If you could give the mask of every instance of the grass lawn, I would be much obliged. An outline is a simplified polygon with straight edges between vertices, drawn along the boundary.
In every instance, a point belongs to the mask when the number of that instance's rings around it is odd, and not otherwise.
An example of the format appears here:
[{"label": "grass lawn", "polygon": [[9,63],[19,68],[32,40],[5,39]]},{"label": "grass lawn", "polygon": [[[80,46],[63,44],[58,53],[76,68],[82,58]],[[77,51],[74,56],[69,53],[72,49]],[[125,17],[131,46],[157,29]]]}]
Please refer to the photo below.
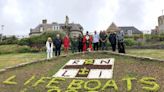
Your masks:
[{"label": "grass lawn", "polygon": [[[156,78],[156,82],[160,85],[160,90],[157,92],[163,92],[164,88],[164,63],[162,62],[142,61],[137,59],[119,56],[116,56],[109,53],[103,52],[101,53],[91,53],[85,54],[73,55],[65,57],[59,57],[54,59],[54,60],[42,62],[43,63],[38,63],[26,66],[27,67],[22,67],[6,72],[0,74],[0,91],[3,92],[47,92],[48,89],[44,87],[49,83],[50,80],[44,80],[46,81],[42,83],[35,87],[32,86],[37,80],[44,76],[45,77],[50,77],[55,74],[58,70],[60,68],[69,60],[71,59],[75,59],[100,58],[115,58],[115,62],[113,79],[115,80],[118,86],[119,91],[117,92],[127,92],[126,87],[126,83],[121,79],[128,76],[137,78],[137,80],[132,82],[132,91],[130,92],[145,92],[142,88],[143,86],[147,86],[149,85],[144,85],[138,82],[137,81],[139,80],[143,77],[145,76],[148,77],[152,77]],[[16,75],[16,79],[12,80],[15,81],[18,83],[15,85],[5,85],[2,83],[3,81],[13,75]],[[61,82],[60,81],[60,85],[58,85],[62,90],[61,92],[65,92],[64,90],[66,90],[69,84],[73,79],[66,79],[65,81]],[[24,86],[24,82],[33,76],[34,75],[36,76],[34,80],[31,81],[28,85]],[[107,90],[103,91],[99,90],[93,92],[114,92],[116,91],[112,91],[111,88],[107,88]],[[98,81],[102,81],[101,82],[103,86],[107,80],[108,79],[102,79]],[[78,90],[78,92],[87,92],[82,85],[82,89]],[[88,80],[86,79],[80,79],[86,81]],[[92,86],[96,84],[93,84],[89,86]],[[27,90],[25,91],[19,91],[21,90]]]},{"label": "grass lawn", "polygon": [[[15,65],[26,62],[30,62],[32,61],[46,58],[46,54],[45,52],[42,52],[38,53],[18,53],[4,54],[0,55],[0,69],[10,66],[14,66]],[[152,49],[127,49],[127,54],[130,54],[139,56],[143,56],[155,58],[160,59],[164,59],[164,50]],[[63,55],[63,52],[62,53]]]},{"label": "grass lawn", "polygon": [[139,56],[144,56],[142,57],[146,56],[144,57],[150,57],[160,59],[164,59],[164,50],[160,49],[128,49],[127,52],[127,54],[131,54]]},{"label": "grass lawn", "polygon": [[42,59],[46,57],[46,53],[42,53],[44,52],[40,53],[18,53],[6,54],[0,55],[0,69],[10,66],[12,66],[22,63],[26,62],[30,62],[36,60]]}]

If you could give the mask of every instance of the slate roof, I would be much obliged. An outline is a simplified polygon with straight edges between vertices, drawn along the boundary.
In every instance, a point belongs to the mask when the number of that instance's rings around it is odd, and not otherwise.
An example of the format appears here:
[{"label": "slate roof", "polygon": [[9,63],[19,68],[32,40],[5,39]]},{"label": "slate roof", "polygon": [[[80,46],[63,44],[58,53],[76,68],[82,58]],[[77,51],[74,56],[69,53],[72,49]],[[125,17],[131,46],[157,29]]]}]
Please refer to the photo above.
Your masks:
[{"label": "slate roof", "polygon": [[124,31],[125,35],[128,31],[128,30],[132,30],[132,33],[135,34],[142,34],[144,33],[133,26],[125,26],[127,27],[121,26],[123,27],[119,27],[119,29]]}]

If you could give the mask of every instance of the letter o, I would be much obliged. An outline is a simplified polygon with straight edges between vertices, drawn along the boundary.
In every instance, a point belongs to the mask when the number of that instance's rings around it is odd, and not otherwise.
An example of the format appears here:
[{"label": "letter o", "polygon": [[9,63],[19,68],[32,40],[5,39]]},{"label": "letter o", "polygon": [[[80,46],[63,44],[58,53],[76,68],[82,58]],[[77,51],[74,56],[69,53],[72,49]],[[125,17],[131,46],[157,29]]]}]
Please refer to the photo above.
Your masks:
[{"label": "letter o", "polygon": [[[95,91],[101,88],[101,82],[98,80],[90,80],[84,83],[84,89],[86,89],[88,91]],[[89,87],[88,84],[98,84],[94,87]]]}]

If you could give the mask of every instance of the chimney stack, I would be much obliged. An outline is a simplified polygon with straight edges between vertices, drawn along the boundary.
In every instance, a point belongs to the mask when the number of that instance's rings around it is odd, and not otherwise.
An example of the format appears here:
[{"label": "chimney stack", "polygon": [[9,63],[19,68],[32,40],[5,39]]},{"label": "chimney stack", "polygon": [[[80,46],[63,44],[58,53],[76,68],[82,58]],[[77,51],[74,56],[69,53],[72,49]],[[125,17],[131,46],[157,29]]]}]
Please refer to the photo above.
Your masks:
[{"label": "chimney stack", "polygon": [[42,24],[47,24],[47,19],[43,19],[42,22]]}]

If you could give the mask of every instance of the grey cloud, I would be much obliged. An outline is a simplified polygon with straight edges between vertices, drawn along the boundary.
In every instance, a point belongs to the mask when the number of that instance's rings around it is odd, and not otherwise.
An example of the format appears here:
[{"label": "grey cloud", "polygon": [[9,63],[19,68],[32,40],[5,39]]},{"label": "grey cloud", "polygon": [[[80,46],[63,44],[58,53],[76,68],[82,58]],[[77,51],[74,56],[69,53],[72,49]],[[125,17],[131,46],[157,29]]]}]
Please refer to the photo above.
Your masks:
[{"label": "grey cloud", "polygon": [[[14,20],[10,20],[10,22],[5,16],[3,23],[4,24],[6,25],[6,32],[4,33],[10,34],[8,33],[17,34],[28,34],[29,32],[30,27],[34,27],[38,25],[37,24],[41,22],[41,20],[46,18],[50,22],[56,21],[57,22],[64,22],[65,15],[68,15],[70,18],[70,22],[76,22],[82,24],[86,30],[92,30],[93,27],[96,26],[97,12],[101,6],[102,7],[105,4],[104,0],[96,0],[98,1],[92,0],[17,0],[18,2],[19,9],[21,12],[21,13],[23,24],[17,24]],[[3,4],[3,8],[5,5],[5,3],[0,3],[1,4]],[[2,18],[2,16],[0,13],[0,18]],[[11,31],[12,30],[14,31]]]},{"label": "grey cloud", "polygon": [[[96,27],[94,26],[98,26],[100,20],[103,24],[103,20],[101,21],[101,16],[99,16],[99,10],[101,10],[105,7],[107,0],[15,0],[18,4],[19,12],[20,10],[21,19],[22,23],[18,23],[15,21],[18,17],[9,16],[2,13],[0,13],[0,25],[4,24],[5,26],[5,34],[23,34],[27,35],[29,33],[29,29],[32,28],[36,27],[40,22],[41,24],[41,20],[46,18],[49,22],[64,22],[66,14],[70,17],[70,22],[74,22],[79,23],[86,29],[84,30],[93,31]],[[125,26],[128,25],[133,25],[137,27],[141,28],[143,24],[145,11],[144,9],[145,5],[145,1],[143,0],[118,0],[118,4],[119,8],[117,12],[114,15],[116,16],[111,16],[109,15],[110,18],[106,20],[112,21],[113,20],[119,25]],[[7,5],[7,0],[0,0],[0,11],[2,12],[4,7]],[[111,0],[108,1],[109,4]],[[109,13],[111,9],[109,9]],[[106,12],[103,13],[106,14]]]}]

